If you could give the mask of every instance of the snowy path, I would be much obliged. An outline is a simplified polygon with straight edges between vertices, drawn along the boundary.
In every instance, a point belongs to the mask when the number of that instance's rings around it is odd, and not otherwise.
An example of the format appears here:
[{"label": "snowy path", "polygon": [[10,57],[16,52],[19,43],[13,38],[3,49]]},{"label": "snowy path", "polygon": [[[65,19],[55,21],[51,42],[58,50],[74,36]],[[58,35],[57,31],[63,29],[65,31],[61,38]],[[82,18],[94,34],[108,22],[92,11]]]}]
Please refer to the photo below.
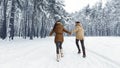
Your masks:
[{"label": "snowy path", "polygon": [[20,39],[15,39],[14,41],[0,40],[0,68],[120,68],[120,37],[86,37],[85,40],[85,44],[86,48],[87,56],[86,58],[82,58],[82,54],[77,54],[77,49],[75,44],[74,37],[65,37],[65,40],[63,44],[64,54],[65,56],[59,61],[61,62],[56,62],[55,45],[53,41],[55,39],[52,37],[47,37],[49,38],[41,39],[28,40]]}]

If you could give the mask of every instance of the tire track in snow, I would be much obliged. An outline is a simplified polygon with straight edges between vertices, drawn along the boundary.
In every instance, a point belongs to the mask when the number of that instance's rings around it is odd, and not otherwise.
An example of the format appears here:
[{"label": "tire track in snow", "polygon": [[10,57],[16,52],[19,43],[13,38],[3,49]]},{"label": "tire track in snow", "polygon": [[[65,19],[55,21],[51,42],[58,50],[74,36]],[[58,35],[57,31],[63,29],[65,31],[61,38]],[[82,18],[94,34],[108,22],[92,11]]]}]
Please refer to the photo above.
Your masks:
[{"label": "tire track in snow", "polygon": [[[98,53],[87,48],[86,49],[86,50],[95,55],[99,57],[104,60],[105,60],[109,63],[111,63],[115,66],[112,67],[117,66],[117,68],[120,68],[120,63],[117,62],[107,57],[105,57],[105,56]],[[69,39],[72,43],[74,41],[70,39]]]},{"label": "tire track in snow", "polygon": [[95,52],[89,49],[87,49],[89,52],[105,60],[110,63],[111,63],[119,68],[120,68],[120,63],[117,62],[109,58],[97,53],[98,52]]},{"label": "tire track in snow", "polygon": [[[87,48],[86,48],[88,51],[104,59],[105,60],[109,61],[109,62],[113,63],[113,64],[118,66],[118,68],[120,68],[120,63],[113,60],[108,57],[107,57],[96,52]],[[99,40],[98,43],[100,43],[102,45],[104,45],[105,49],[106,48],[111,48],[111,46],[109,47],[109,45],[107,43],[106,45],[107,41],[106,43],[103,41]],[[109,39],[108,41],[110,42]],[[101,42],[102,42],[103,43],[101,43]],[[103,46],[101,46],[101,47],[102,47]]]},{"label": "tire track in snow", "polygon": [[36,50],[37,52],[40,48],[41,47],[37,47],[33,48],[20,55],[14,56],[10,59],[7,59],[2,62],[0,62],[0,64],[4,64],[9,62],[16,61],[17,59],[17,61],[22,59],[35,52]]}]

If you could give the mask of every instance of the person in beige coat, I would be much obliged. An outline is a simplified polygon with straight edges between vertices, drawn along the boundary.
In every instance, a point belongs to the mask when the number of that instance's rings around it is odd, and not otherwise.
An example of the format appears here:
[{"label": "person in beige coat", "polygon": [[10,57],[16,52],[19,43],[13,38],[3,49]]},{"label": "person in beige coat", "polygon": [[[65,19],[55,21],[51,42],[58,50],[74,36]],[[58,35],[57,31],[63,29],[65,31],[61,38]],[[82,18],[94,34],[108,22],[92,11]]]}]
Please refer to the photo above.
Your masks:
[{"label": "person in beige coat", "polygon": [[86,56],[85,48],[84,43],[84,30],[81,23],[80,22],[76,22],[75,25],[76,23],[75,28],[72,32],[72,33],[76,33],[76,45],[78,49],[78,54],[82,53],[81,52],[79,45],[79,40],[81,43],[81,45],[83,54],[83,58],[87,57]]}]

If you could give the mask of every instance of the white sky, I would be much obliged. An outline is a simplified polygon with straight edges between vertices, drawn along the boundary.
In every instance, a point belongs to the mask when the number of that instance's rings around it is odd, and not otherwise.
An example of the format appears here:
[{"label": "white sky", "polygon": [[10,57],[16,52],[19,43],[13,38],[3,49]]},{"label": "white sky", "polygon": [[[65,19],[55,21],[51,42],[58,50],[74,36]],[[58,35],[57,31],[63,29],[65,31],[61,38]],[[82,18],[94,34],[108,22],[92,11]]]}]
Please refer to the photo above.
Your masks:
[{"label": "white sky", "polygon": [[96,5],[94,4],[101,1],[102,1],[104,5],[106,2],[106,0],[65,0],[65,10],[70,13],[73,12],[78,11],[89,4],[90,4],[90,6]]}]

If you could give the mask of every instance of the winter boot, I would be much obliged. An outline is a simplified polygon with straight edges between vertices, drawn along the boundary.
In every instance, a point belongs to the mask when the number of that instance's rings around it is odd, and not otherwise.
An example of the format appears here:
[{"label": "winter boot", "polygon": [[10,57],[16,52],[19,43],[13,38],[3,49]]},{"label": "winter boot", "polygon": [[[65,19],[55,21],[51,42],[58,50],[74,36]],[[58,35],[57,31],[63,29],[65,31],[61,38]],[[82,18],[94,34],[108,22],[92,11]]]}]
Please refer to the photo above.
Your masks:
[{"label": "winter boot", "polygon": [[57,54],[57,58],[56,61],[59,62],[60,60],[60,54]]},{"label": "winter boot", "polygon": [[83,58],[85,58],[86,57],[86,53],[84,49],[83,54]]},{"label": "winter boot", "polygon": [[87,57],[85,56],[87,55],[83,55],[83,58]]},{"label": "winter boot", "polygon": [[82,51],[78,50],[78,54],[82,53],[80,52]]},{"label": "winter boot", "polygon": [[60,49],[61,58],[62,57],[64,57],[63,53],[63,49]]}]

